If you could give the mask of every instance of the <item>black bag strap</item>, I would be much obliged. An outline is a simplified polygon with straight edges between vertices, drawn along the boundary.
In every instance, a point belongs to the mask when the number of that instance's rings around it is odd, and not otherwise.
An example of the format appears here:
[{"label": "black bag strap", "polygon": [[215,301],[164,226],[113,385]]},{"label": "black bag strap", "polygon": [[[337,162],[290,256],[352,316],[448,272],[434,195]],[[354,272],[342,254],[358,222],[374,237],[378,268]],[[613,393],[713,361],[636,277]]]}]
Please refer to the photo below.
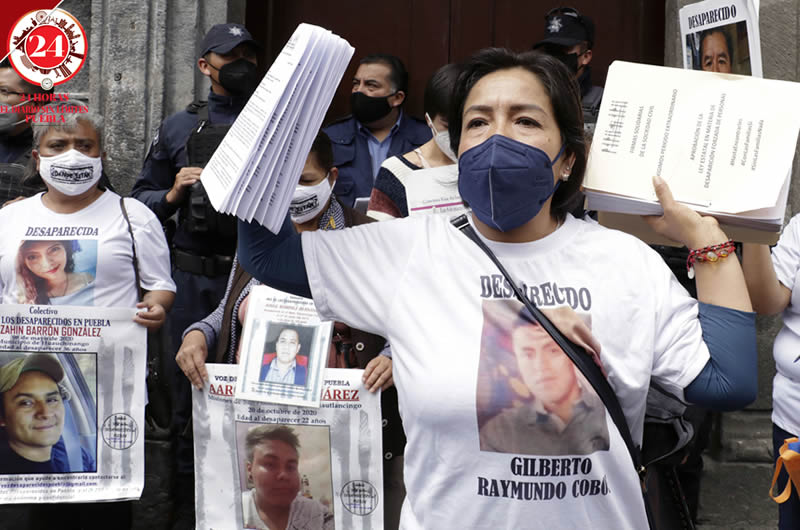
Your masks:
[{"label": "black bag strap", "polygon": [[451,223],[476,244],[493,261],[510,285],[516,296],[525,306],[531,314],[556,342],[578,368],[598,394],[609,412],[629,451],[636,472],[642,479],[645,471],[641,463],[641,456],[639,447],[634,443],[625,417],[617,397],[600,368],[583,348],[575,344],[564,336],[518,287],[502,264],[494,254],[475,232],[469,223],[466,215],[462,214],[452,219]]},{"label": "black bag strap", "polygon": [[119,203],[122,214],[126,222],[128,231],[131,237],[132,259],[135,275],[135,279],[140,301],[144,295],[144,290],[141,285],[138,260],[135,244],[135,240],[131,224],[127,210],[124,204],[124,198],[120,197]]}]

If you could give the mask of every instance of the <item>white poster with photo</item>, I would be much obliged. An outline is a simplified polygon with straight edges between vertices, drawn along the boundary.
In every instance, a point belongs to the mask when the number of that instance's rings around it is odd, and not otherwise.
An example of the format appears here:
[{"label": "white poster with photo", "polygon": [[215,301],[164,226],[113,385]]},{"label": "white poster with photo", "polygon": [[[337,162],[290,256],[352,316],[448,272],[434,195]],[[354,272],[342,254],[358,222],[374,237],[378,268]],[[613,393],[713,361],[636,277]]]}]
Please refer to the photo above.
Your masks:
[{"label": "white poster with photo", "polygon": [[241,399],[306,406],[319,406],[322,389],[322,379],[329,352],[333,323],[321,321],[312,300],[289,294],[261,285],[253,288],[249,293],[240,356],[236,397]]},{"label": "white poster with photo", "polygon": [[682,7],[679,12],[684,68],[712,72],[762,77],[761,53],[758,20],[758,6],[751,0],[707,0]]},{"label": "white poster with photo", "polygon": [[195,487],[197,528],[220,530],[269,527],[264,514],[288,518],[286,528],[341,529],[383,529],[383,493],[380,394],[368,393],[361,381],[363,371],[351,369],[327,369],[324,374],[322,400],[319,408],[309,408],[234,399],[238,368],[234,365],[208,364],[209,383],[202,391],[193,389],[193,422],[196,482]]},{"label": "white poster with photo", "polygon": [[26,305],[0,305],[0,500],[1,504],[22,503],[83,502],[139,499],[144,484],[144,424],[146,349],[146,329],[132,321],[135,309]]},{"label": "white poster with photo", "polygon": [[463,213],[467,210],[458,190],[458,164],[449,165],[413,171],[406,178],[405,183],[409,216],[427,215],[431,213],[453,215]]}]

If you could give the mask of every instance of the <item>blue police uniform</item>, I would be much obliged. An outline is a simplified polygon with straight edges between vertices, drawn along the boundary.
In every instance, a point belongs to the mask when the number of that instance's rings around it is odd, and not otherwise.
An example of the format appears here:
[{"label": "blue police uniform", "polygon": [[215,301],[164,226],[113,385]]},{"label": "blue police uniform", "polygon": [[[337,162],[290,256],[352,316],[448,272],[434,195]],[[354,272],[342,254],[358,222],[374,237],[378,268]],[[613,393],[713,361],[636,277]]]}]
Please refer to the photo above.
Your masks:
[{"label": "blue police uniform", "polygon": [[[215,260],[226,256],[230,261],[236,244],[235,238],[230,241],[191,232],[184,223],[179,222],[173,240],[173,277],[177,288],[175,301],[169,315],[169,333],[174,353],[180,348],[183,330],[205,317],[215,309],[224,294],[230,268],[222,266],[213,267]],[[179,206],[167,202],[166,196],[181,168],[189,166],[186,146],[190,136],[198,129],[198,114],[187,109],[168,117],[162,124],[152,143],[141,172],[130,195],[145,203],[163,223],[178,210]],[[177,365],[174,354],[168,360],[172,367],[171,381],[173,405],[173,426],[183,429],[191,417],[191,394],[190,383]],[[221,96],[210,91],[208,99],[208,118],[212,125],[231,125],[247,101],[247,97]],[[179,473],[193,473],[193,464],[191,439],[181,437],[178,441],[177,458]],[[182,266],[175,256],[194,257],[199,264],[201,260],[212,267],[199,267],[206,269],[206,275]]]},{"label": "blue police uniform", "polygon": [[[366,136],[368,132],[361,130],[356,119],[350,115],[334,122],[323,130],[331,139],[333,150],[333,165],[338,168],[339,174],[334,190],[340,202],[350,207],[354,206],[355,198],[370,196],[374,181],[371,158]],[[394,131],[386,158],[409,152],[430,140],[433,135],[426,123],[403,113],[396,131]]]}]

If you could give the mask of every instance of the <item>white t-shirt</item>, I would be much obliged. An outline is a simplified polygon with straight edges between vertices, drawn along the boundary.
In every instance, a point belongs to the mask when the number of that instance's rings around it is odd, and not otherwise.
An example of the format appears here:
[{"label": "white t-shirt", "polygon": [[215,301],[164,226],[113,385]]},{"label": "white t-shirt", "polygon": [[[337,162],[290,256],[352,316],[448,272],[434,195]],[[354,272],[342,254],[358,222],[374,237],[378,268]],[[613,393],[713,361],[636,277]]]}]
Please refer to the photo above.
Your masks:
[{"label": "white t-shirt", "polygon": [[[399,392],[399,406],[408,439],[405,464],[407,495],[402,514],[401,528],[645,528],[647,524],[639,482],[624,442],[606,412],[610,447],[574,457],[523,455],[480,450],[480,430],[495,414],[527,404],[514,357],[507,357],[511,324],[520,305],[489,258],[442,215],[363,225],[342,231],[303,233],[302,244],[310,286],[320,315],[387,337],[393,348],[393,376]],[[569,217],[558,230],[539,241],[515,244],[486,241],[539,308],[568,305],[587,318],[602,347],[601,358],[626,415],[635,441],[640,441],[650,375],[680,397],[709,359],[697,316],[697,304],[678,283],[658,255],[634,237]]]},{"label": "white t-shirt", "polygon": [[[55,305],[81,305],[111,307],[133,307],[139,301],[132,256],[131,236],[121,210],[118,195],[106,190],[98,199],[80,211],[69,214],[55,213],[44,205],[40,194],[0,209],[0,289],[3,303],[47,303]],[[175,291],[175,285],[171,278],[169,251],[161,226],[156,217],[145,205],[134,199],[126,198],[125,203],[135,238],[142,287],[146,290],[160,290]]]},{"label": "white t-shirt", "polygon": [[772,260],[778,281],[791,290],[790,303],[782,315],[784,325],[774,341],[773,352],[777,370],[773,383],[773,407],[772,420],[776,425],[793,434],[800,434],[800,383],[800,361],[798,357],[800,353],[800,216],[794,216],[784,230],[776,246],[772,251]]}]

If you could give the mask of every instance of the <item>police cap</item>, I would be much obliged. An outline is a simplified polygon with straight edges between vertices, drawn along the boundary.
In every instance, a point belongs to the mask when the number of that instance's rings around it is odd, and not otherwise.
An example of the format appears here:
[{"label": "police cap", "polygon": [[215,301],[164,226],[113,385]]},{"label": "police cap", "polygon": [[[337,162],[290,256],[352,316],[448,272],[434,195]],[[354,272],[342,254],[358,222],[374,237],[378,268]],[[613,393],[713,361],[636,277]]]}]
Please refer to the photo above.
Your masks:
[{"label": "police cap", "polygon": [[253,38],[249,31],[241,24],[230,23],[213,25],[202,40],[200,58],[210,52],[225,54],[229,52],[242,43],[247,43],[257,48],[261,47]]},{"label": "police cap", "polygon": [[545,17],[545,38],[533,45],[534,49],[546,44],[571,47],[584,41],[588,42],[589,49],[593,48],[595,28],[591,18],[578,12],[576,9],[568,7],[560,7],[550,10]]}]

